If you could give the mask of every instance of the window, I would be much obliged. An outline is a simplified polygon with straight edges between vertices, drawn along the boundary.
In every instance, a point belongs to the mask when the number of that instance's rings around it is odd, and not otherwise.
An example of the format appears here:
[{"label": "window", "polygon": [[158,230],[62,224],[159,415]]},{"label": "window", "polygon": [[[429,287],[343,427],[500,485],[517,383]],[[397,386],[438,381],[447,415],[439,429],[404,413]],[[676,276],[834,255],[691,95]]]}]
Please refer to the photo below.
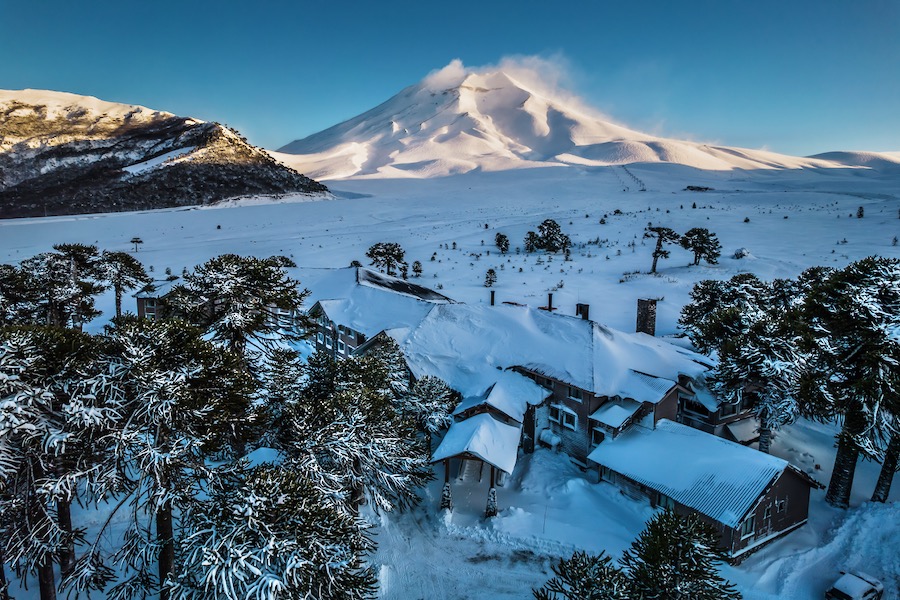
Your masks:
[{"label": "window", "polygon": [[559,423],[560,421],[560,409],[558,406],[552,405],[549,410],[549,419],[554,422]]},{"label": "window", "polygon": [[675,510],[675,501],[671,498],[664,494],[660,493],[658,496],[658,501],[657,503],[659,507],[664,509]]},{"label": "window", "polygon": [[776,503],[776,511],[779,513],[785,512],[787,504],[787,500],[786,498],[781,500],[776,500],[775,505]]},{"label": "window", "polygon": [[325,342],[326,348],[330,349],[331,348],[333,347],[333,342],[332,338],[329,336],[325,338]]},{"label": "window", "polygon": [[346,354],[346,346],[344,342],[339,340],[338,343],[338,352],[342,354]]},{"label": "window", "polygon": [[580,389],[570,386],[568,388],[568,397],[572,399],[576,400],[580,402],[583,401],[583,393]]},{"label": "window", "polygon": [[601,465],[600,470],[600,476],[602,480],[607,481],[613,481],[613,472],[607,467]]},{"label": "window", "polygon": [[771,519],[772,511],[771,506],[767,506],[765,510],[764,517],[764,521],[767,521]]},{"label": "window", "polygon": [[739,401],[734,403],[722,404],[720,408],[720,412],[721,416],[730,416],[738,413],[739,405]]},{"label": "window", "polygon": [[751,515],[742,523],[741,530],[741,538],[743,539],[749,537],[753,535],[755,531],[755,515]]},{"label": "window", "polygon": [[591,432],[591,445],[596,446],[603,442],[605,438],[605,434],[601,429],[597,428],[593,428]]},{"label": "window", "polygon": [[152,298],[149,298],[145,300],[145,308],[156,308],[157,304],[157,300]]},{"label": "window", "polygon": [[321,344],[322,343],[324,343],[324,335],[321,331],[317,333],[317,342]]},{"label": "window", "polygon": [[549,419],[553,422],[557,423],[571,430],[576,430],[577,418],[575,413],[559,405],[551,405],[549,412]]}]

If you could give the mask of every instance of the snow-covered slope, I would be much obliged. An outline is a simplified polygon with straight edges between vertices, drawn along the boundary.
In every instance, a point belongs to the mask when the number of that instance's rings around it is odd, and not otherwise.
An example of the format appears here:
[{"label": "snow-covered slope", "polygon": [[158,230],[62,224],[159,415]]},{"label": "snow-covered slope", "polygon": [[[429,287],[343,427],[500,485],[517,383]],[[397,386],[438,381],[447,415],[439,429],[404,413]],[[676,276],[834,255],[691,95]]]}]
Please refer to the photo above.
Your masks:
[{"label": "snow-covered slope", "polygon": [[828,156],[805,158],[788,156],[760,150],[749,150],[655,137],[610,122],[567,93],[541,86],[533,74],[499,69],[471,70],[456,61],[366,113],[281,148],[275,158],[318,179],[335,179],[359,176],[396,177],[432,177],[477,170],[491,171],[538,166],[578,165],[595,166],[650,162],[677,163],[707,170],[803,168],[846,166]]},{"label": "snow-covered slope", "polygon": [[0,217],[116,211],[211,203],[248,194],[312,193],[324,191],[325,187],[274,161],[265,151],[254,147],[234,131],[220,125],[137,106],[107,102],[91,97],[42,90],[0,91]]}]

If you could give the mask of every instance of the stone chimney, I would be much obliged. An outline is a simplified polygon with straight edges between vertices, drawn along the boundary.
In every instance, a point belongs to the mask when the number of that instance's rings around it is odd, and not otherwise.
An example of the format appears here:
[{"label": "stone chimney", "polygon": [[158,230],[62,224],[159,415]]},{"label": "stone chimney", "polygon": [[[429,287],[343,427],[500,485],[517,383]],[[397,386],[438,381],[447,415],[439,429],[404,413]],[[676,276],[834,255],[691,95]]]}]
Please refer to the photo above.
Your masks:
[{"label": "stone chimney", "polygon": [[638,299],[637,304],[637,308],[636,331],[650,335],[655,336],[657,301],[656,299]]},{"label": "stone chimney", "polygon": [[589,320],[589,304],[581,303],[576,303],[576,316],[581,316],[585,320]]}]

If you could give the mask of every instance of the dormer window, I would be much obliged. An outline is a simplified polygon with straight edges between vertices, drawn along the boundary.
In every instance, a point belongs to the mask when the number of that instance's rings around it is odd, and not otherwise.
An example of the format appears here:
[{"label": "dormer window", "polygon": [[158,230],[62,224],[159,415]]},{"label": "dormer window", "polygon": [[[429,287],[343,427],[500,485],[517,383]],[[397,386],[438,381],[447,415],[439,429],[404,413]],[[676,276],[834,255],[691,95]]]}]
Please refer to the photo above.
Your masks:
[{"label": "dormer window", "polygon": [[570,386],[568,388],[568,397],[579,402],[583,402],[583,393],[580,389]]}]

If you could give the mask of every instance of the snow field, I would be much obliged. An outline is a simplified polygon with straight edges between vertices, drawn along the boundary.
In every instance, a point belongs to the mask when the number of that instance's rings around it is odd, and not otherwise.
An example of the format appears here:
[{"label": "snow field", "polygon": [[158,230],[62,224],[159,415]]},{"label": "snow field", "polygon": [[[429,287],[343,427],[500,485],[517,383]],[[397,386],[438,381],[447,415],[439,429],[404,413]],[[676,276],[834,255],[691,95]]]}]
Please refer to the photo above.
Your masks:
[{"label": "snow field", "polygon": [[[137,235],[144,241],[136,255],[160,279],[168,267],[175,275],[222,253],[290,256],[301,268],[294,273],[305,284],[311,268],[347,266],[354,259],[365,262],[365,250],[376,241],[397,241],[406,249],[406,261],[421,260],[425,272],[417,282],[463,302],[487,304],[489,295],[483,284],[486,269],[495,268],[497,300],[544,306],[550,290],[561,313],[573,315],[576,301],[591,304],[591,318],[626,332],[634,330],[636,299],[659,298],[657,335],[674,334],[678,315],[695,281],[752,271],[762,278],[791,277],[813,265],[842,266],[871,254],[900,257],[892,238],[900,234],[896,179],[863,171],[702,172],[682,166],[657,164],[623,167],[527,169],[423,180],[361,180],[332,182],[334,201],[308,202],[308,197],[216,209],[188,209],[0,221],[0,262],[17,262],[62,242],[97,244],[101,249],[134,251],[128,240]],[[542,452],[521,459],[515,475],[498,492],[501,514],[487,523],[481,518],[487,499],[486,482],[454,483],[455,512],[445,520],[437,511],[443,472],[440,466],[421,507],[408,514],[388,516],[377,530],[378,549],[372,559],[384,575],[382,590],[384,598],[523,598],[549,578],[551,561],[576,549],[607,550],[615,559],[640,531],[652,511],[647,503],[628,499],[611,486],[596,483],[557,454]],[[823,504],[824,491],[814,492],[809,525],[724,572],[748,598],[819,598],[839,569],[861,565],[896,588],[897,514],[900,485],[895,482],[891,505],[836,511]],[[690,252],[671,246],[672,258],[660,261],[658,276],[649,275],[652,247],[641,238],[648,221],[683,232],[692,227],[705,227],[716,233],[724,248],[719,264],[688,267]],[[800,423],[779,433],[772,450],[827,483],[834,456],[832,426]],[[561,256],[515,254],[524,236],[546,218],[556,219],[575,244],[570,263]],[[858,508],[871,493],[879,466],[865,462],[859,464],[852,505]],[[89,326],[98,331],[114,310],[111,292],[97,302],[104,315]],[[497,231],[510,236],[511,253],[501,257],[492,242]],[[728,257],[738,247],[747,247],[753,256],[738,261]],[[715,192],[683,192],[686,185],[711,186]],[[853,217],[859,205],[865,208],[865,218]],[[125,307],[134,310],[133,300],[126,297]]]}]

